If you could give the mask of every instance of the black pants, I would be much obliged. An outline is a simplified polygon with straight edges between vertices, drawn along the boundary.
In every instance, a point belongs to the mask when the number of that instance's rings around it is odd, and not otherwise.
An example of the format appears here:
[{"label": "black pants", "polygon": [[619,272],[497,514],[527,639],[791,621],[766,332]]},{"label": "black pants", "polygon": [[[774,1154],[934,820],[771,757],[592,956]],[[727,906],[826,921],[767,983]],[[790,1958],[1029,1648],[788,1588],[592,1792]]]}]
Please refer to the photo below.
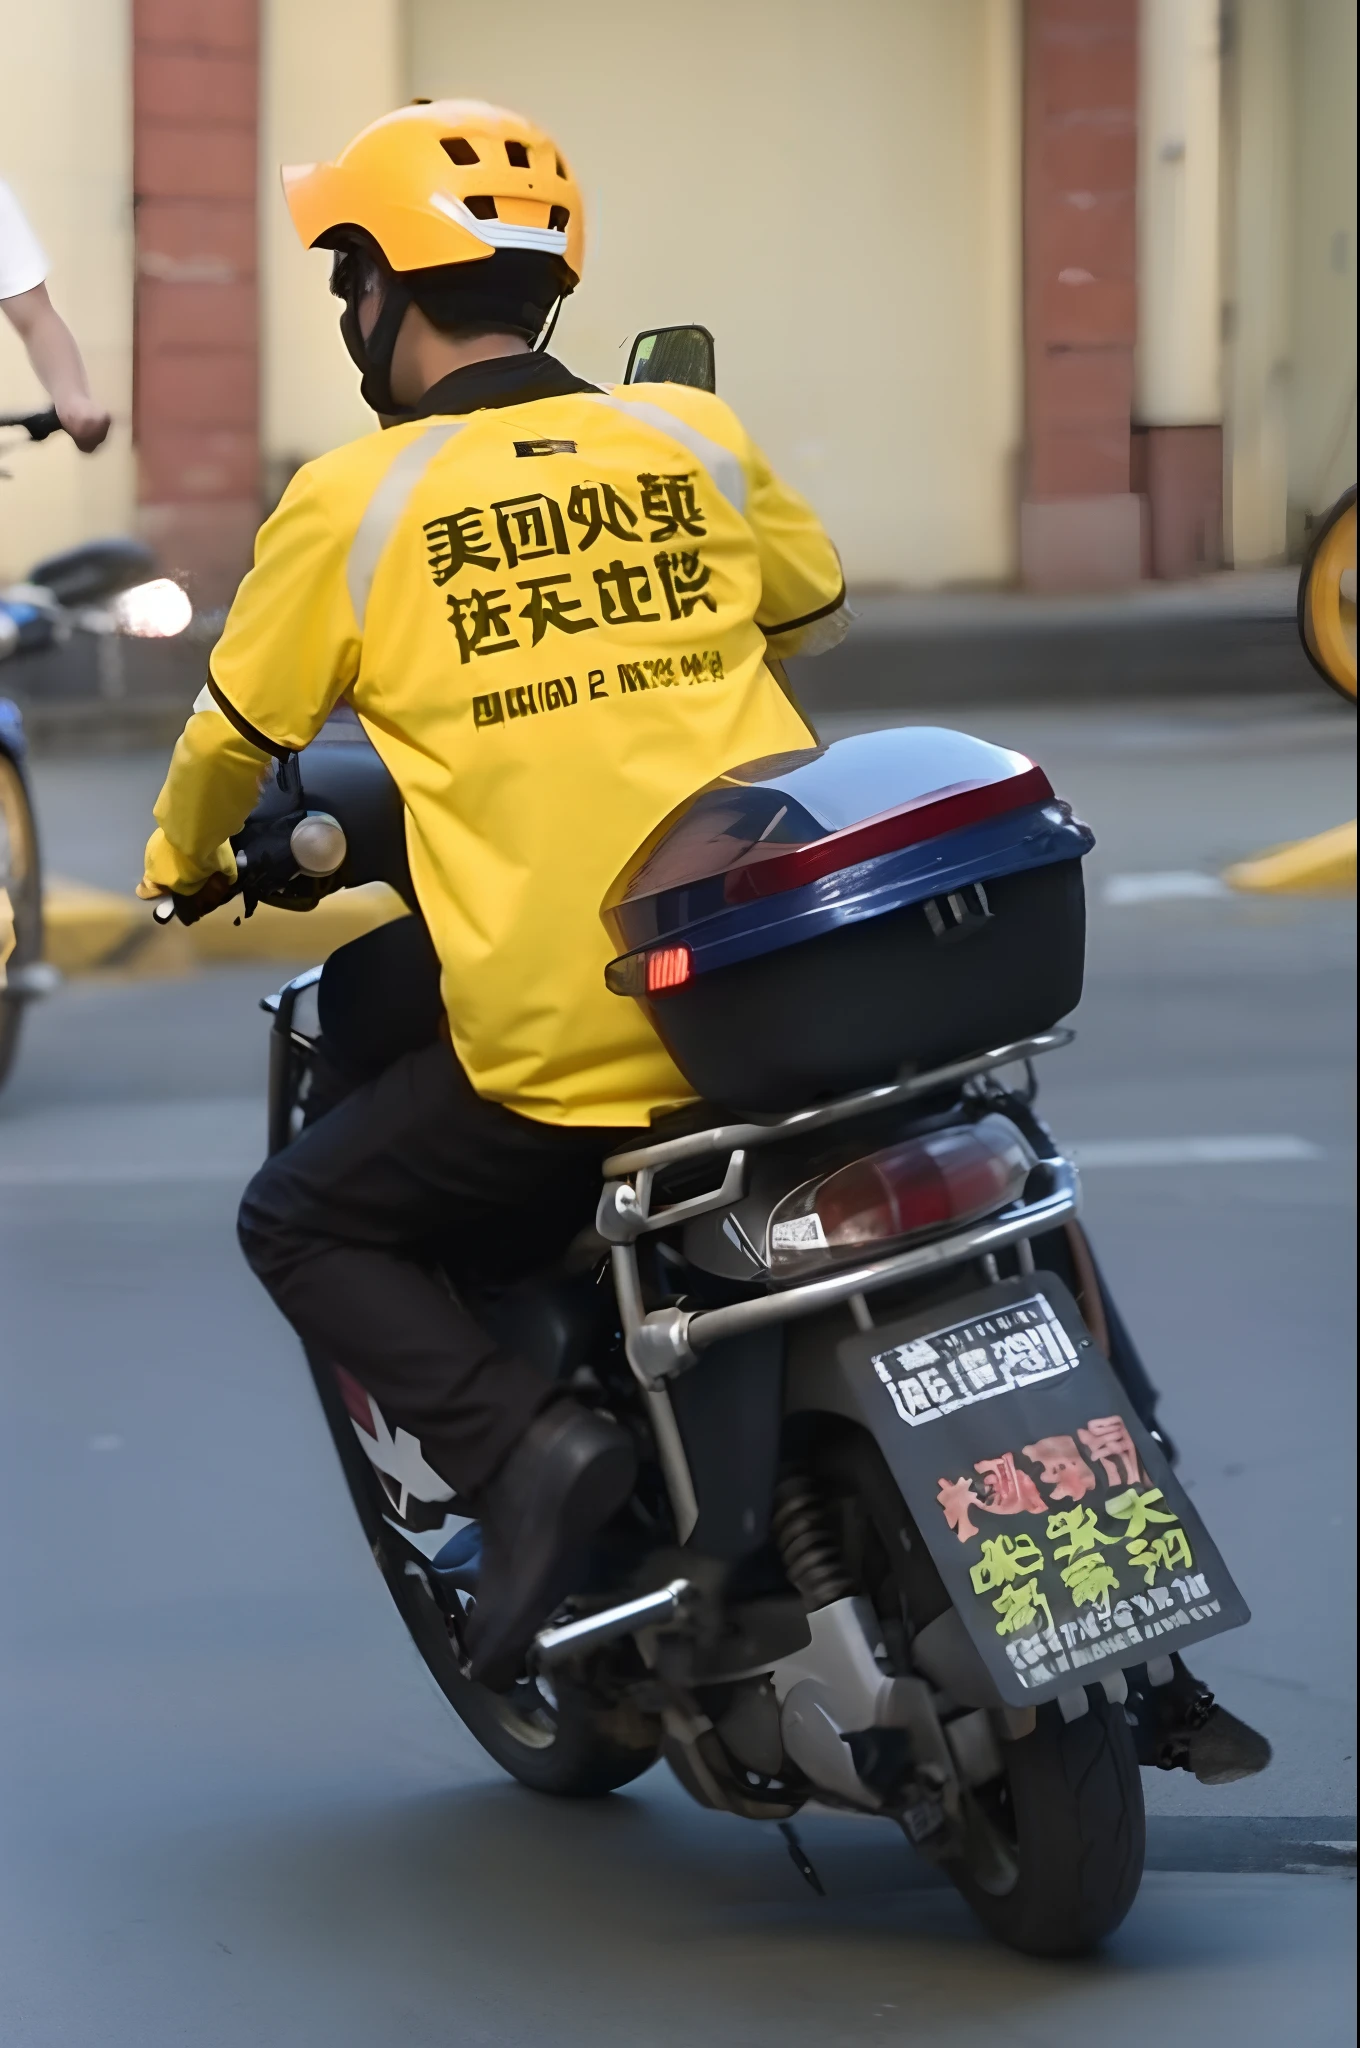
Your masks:
[{"label": "black pants", "polygon": [[427,1460],[463,1498],[474,1500],[552,1393],[549,1383],[523,1361],[503,1351],[459,1302],[447,1276],[485,1283],[513,1279],[551,1262],[595,1213],[602,1158],[631,1139],[627,1130],[555,1127],[523,1118],[477,1096],[448,1045],[440,1040],[404,1055],[349,1093],[258,1173],[243,1197],[238,1229],[247,1260],[311,1352],[346,1369],[373,1395],[390,1424],[418,1436]]}]

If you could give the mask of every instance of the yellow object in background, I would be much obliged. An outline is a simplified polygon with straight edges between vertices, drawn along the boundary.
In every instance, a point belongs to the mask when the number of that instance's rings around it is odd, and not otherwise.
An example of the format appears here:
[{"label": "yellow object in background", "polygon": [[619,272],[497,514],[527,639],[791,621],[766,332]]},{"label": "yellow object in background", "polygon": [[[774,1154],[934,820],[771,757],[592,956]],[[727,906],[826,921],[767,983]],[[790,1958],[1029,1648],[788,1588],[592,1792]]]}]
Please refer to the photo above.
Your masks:
[{"label": "yellow object in background", "polygon": [[[1300,638],[1310,662],[1332,687],[1354,704],[1357,691],[1356,599],[1356,489],[1354,485],[1339,498],[1315,530],[1301,569],[1297,615]],[[1355,893],[1357,872],[1357,827],[1354,820],[1302,841],[1280,847],[1226,869],[1223,879],[1234,889],[1247,892],[1333,895]]]},{"label": "yellow object in background", "polygon": [[197,961],[221,964],[258,959],[288,962],[323,959],[340,946],[389,921],[407,914],[407,906],[386,883],[376,882],[338,891],[322,899],[313,911],[296,913],[260,905],[251,917],[234,924],[232,903],[188,929],[186,935]]},{"label": "yellow object in background", "polygon": [[1355,820],[1333,828],[1307,840],[1287,845],[1227,869],[1223,879],[1235,890],[1258,893],[1343,894],[1355,892],[1357,872],[1357,826]]},{"label": "yellow object in background", "polygon": [[385,883],[334,892],[309,913],[292,913],[263,906],[238,925],[231,905],[187,929],[177,923],[157,928],[147,906],[130,897],[75,882],[52,879],[45,890],[45,959],[67,976],[112,967],[136,974],[178,971],[199,963],[227,964],[257,960],[293,963],[324,959],[339,946],[407,912],[405,904]]},{"label": "yellow object in background", "polygon": [[1356,585],[1357,536],[1356,489],[1353,485],[1336,503],[1317,528],[1304,561],[1300,579],[1298,618],[1300,637],[1311,662],[1332,686],[1354,703],[1357,693]]},{"label": "yellow object in background", "polygon": [[0,887],[0,991],[6,986],[6,963],[15,945],[15,931],[12,907],[7,889]]},{"label": "yellow object in background", "polygon": [[44,892],[44,959],[64,974],[81,973],[111,962],[150,918],[133,898],[67,879],[48,877]]}]

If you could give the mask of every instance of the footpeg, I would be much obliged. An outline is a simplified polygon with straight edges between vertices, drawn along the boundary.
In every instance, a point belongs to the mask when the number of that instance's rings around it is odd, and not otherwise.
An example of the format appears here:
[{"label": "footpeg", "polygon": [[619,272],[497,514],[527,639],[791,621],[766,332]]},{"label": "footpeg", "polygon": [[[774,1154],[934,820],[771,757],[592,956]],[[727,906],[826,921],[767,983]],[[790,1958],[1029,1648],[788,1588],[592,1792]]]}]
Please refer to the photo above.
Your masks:
[{"label": "footpeg", "polygon": [[649,1627],[663,1626],[681,1617],[697,1592],[690,1581],[679,1577],[660,1590],[575,1621],[542,1630],[534,1639],[532,1659],[541,1669],[549,1669],[571,1657]]}]

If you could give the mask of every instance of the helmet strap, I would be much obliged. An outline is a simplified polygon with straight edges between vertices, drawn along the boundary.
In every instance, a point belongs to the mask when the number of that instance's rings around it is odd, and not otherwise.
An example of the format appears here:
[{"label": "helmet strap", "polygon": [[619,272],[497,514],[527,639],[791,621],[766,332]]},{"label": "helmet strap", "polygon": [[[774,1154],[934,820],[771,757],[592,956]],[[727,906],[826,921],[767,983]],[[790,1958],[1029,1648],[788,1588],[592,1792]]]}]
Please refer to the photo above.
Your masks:
[{"label": "helmet strap", "polygon": [[414,301],[410,292],[397,276],[388,271],[384,273],[383,303],[371,333],[365,338],[359,324],[356,298],[347,296],[340,323],[341,332],[349,354],[361,373],[361,394],[366,404],[380,415],[391,417],[407,410],[396,401],[391,388],[391,368],[399,332],[407,311]]}]

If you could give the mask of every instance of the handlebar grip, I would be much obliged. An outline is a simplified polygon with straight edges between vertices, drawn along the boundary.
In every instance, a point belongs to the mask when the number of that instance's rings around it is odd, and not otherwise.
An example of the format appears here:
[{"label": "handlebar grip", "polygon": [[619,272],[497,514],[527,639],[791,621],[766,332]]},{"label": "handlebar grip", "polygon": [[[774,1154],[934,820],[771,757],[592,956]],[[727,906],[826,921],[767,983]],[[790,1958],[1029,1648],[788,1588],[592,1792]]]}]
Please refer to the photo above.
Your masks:
[{"label": "handlebar grip", "polygon": [[62,430],[60,418],[54,407],[43,412],[19,416],[7,416],[0,418],[0,427],[11,427],[23,429],[32,441],[39,442]]},{"label": "handlebar grip", "polygon": [[185,925],[192,925],[240,893],[241,887],[240,879],[231,883],[224,874],[216,873],[198,891],[189,894],[175,893],[156,899],[152,910],[153,921],[162,927],[176,918]]}]

